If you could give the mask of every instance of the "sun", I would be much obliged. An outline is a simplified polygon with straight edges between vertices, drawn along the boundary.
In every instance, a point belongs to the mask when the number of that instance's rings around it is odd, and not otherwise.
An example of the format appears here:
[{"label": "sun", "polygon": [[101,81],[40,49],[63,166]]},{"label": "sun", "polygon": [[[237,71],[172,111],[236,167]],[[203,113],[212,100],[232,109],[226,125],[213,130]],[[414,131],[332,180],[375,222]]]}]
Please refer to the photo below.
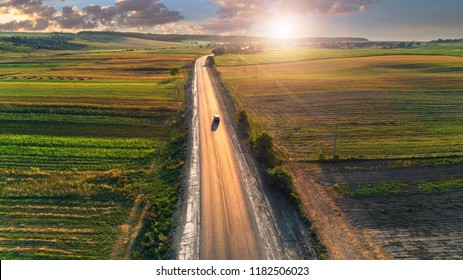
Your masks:
[{"label": "sun", "polygon": [[284,19],[279,19],[275,21],[273,32],[273,37],[280,39],[288,39],[294,37],[294,26],[290,19],[282,18]]}]

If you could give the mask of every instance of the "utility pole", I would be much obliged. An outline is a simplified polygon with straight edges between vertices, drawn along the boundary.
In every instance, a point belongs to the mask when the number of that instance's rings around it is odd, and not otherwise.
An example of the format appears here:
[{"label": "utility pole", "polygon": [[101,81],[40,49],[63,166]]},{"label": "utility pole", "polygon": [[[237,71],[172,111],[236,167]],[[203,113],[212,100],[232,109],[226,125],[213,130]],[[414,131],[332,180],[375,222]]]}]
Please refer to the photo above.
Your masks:
[{"label": "utility pole", "polygon": [[337,129],[338,125],[336,122],[335,126],[334,139],[333,154],[333,161],[336,161],[337,159],[336,147],[337,145]]}]

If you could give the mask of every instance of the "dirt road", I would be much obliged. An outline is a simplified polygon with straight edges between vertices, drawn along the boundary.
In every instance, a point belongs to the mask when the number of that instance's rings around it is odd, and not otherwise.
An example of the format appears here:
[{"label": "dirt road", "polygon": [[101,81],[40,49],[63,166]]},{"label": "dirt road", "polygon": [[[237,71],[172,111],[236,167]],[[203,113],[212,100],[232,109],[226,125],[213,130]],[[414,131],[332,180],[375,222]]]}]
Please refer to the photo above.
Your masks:
[{"label": "dirt road", "polygon": [[[183,260],[212,259],[315,259],[316,255],[313,245],[307,233],[308,228],[299,217],[296,207],[280,195],[265,187],[254,160],[247,147],[240,142],[232,119],[235,115],[231,110],[234,106],[228,92],[219,86],[217,77],[205,67],[205,56],[196,61],[192,77],[191,89],[185,97],[190,109],[187,113],[190,123],[190,134],[189,155],[186,161],[187,171],[184,191],[179,205],[178,226],[176,234],[176,258]],[[213,117],[216,113],[221,116],[220,124],[213,124]],[[224,112],[220,109],[227,108]]]},{"label": "dirt road", "polygon": [[240,180],[239,170],[235,154],[226,125],[227,119],[222,118],[219,124],[213,123],[213,115],[222,115],[209,75],[205,66],[206,57],[201,57],[196,65],[198,86],[199,112],[201,183],[201,240],[200,259],[258,259],[262,258],[257,240],[256,229],[245,199],[244,193]]}]

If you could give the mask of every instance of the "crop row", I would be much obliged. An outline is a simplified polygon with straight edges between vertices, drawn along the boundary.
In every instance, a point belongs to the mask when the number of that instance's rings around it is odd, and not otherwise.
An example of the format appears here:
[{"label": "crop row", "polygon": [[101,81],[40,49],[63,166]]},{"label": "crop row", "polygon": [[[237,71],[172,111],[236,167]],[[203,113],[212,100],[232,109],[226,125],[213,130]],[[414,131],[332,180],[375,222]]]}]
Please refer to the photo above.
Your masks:
[{"label": "crop row", "polygon": [[39,99],[38,102],[18,104],[0,104],[0,112],[6,114],[36,114],[55,115],[90,116],[114,117],[141,118],[155,119],[164,117],[171,112],[171,108],[167,106],[165,107],[159,106],[147,106],[143,104],[139,106],[125,106],[121,104],[118,106],[105,106],[101,104],[95,104],[91,106],[88,104],[80,105],[80,106],[73,104],[64,104],[64,103],[56,105],[42,105]]},{"label": "crop row", "polygon": [[[186,72],[182,70],[175,78],[169,74],[171,67],[182,68],[198,55],[194,53],[174,54],[140,51],[126,52],[104,51],[80,53],[43,51],[26,54],[3,52],[0,67],[0,259],[109,259],[113,251],[136,198],[145,195],[152,201],[155,190],[157,199],[164,201],[175,201],[175,194],[161,192],[168,187],[148,180],[147,175],[156,153],[166,141],[172,123],[182,106],[184,80]],[[154,213],[149,213],[155,220],[156,227],[162,227],[167,234],[173,226],[171,215],[160,215],[157,207]],[[156,164],[150,173],[150,177],[158,177]],[[184,163],[175,161],[177,167]],[[159,245],[150,247],[158,250]],[[171,203],[172,210],[176,203]]]},{"label": "crop row", "polygon": [[[97,259],[108,258],[119,229],[119,225],[123,223],[123,217],[127,216],[131,206],[120,203],[112,203],[110,207],[99,207],[97,201],[86,200],[81,198],[55,199],[38,199],[30,198],[25,200],[16,198],[14,199],[0,199],[0,236],[1,240],[0,255],[1,259]],[[46,206],[55,205],[60,206],[59,210],[50,211]],[[10,205],[22,205],[22,209],[15,208]],[[33,212],[26,207],[32,207]]]},{"label": "crop row", "polygon": [[64,137],[60,137],[20,135],[4,135],[0,134],[0,167],[7,168],[31,168],[36,167],[46,169],[59,169],[64,170],[68,169],[101,170],[119,168],[134,169],[147,168],[157,146],[157,141],[148,139],[120,139],[114,138],[110,139],[98,138]]},{"label": "crop row", "polygon": [[124,178],[125,182],[139,173],[116,170],[103,172],[89,171],[84,172],[70,171],[48,171],[35,168],[26,170],[11,169],[1,170],[0,181],[0,237],[2,241],[0,248],[0,258],[5,259],[103,259],[108,258],[120,228],[130,210],[133,199],[127,186],[123,187],[120,182],[120,178]]}]

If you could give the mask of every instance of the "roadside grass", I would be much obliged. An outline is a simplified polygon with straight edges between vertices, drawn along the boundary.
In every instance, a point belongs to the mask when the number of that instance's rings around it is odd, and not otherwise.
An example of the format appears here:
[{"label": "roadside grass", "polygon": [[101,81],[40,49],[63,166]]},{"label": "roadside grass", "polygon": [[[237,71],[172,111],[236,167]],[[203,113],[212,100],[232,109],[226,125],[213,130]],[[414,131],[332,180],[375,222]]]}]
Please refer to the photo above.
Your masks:
[{"label": "roadside grass", "polygon": [[183,115],[179,115],[172,126],[172,128],[169,132],[169,139],[160,150],[153,171],[148,175],[147,182],[152,191],[152,195],[146,199],[151,200],[148,212],[145,218],[143,227],[140,235],[136,242],[135,249],[130,257],[136,259],[171,259],[174,254],[172,251],[172,234],[171,229],[175,226],[174,213],[178,199],[178,193],[183,179],[182,175],[183,167],[185,163],[188,135]]},{"label": "roadside grass", "polygon": [[[167,193],[162,191],[167,185],[159,185],[150,178],[160,172],[153,162],[162,148],[169,139],[172,123],[183,110],[183,87],[188,74],[185,69],[201,51],[187,50],[183,53],[173,54],[174,50],[115,51],[90,49],[81,51],[37,51],[26,53],[0,52],[0,258],[5,259],[108,259],[136,198],[143,196],[143,205],[159,205],[150,198],[172,201],[176,199],[176,189]],[[156,217],[156,227],[161,227],[165,236],[172,227],[172,206],[167,214]],[[182,68],[178,76],[172,77],[169,72],[172,67]],[[154,250],[163,244],[150,244]],[[159,252],[166,252],[164,247]],[[157,258],[166,257],[158,254]]]},{"label": "roadside grass", "polygon": [[337,154],[340,160],[385,159],[395,159],[409,166],[415,163],[437,165],[463,162],[463,96],[461,91],[463,84],[461,77],[463,66],[463,58],[443,56],[400,55],[334,59],[271,64],[267,64],[257,68],[257,79],[253,67],[218,67],[224,82],[233,95],[237,104],[248,112],[252,121],[259,123],[274,134],[277,146],[287,160],[308,161],[317,161],[321,153],[330,159],[333,154],[333,141],[336,123],[338,127],[337,142]]}]

